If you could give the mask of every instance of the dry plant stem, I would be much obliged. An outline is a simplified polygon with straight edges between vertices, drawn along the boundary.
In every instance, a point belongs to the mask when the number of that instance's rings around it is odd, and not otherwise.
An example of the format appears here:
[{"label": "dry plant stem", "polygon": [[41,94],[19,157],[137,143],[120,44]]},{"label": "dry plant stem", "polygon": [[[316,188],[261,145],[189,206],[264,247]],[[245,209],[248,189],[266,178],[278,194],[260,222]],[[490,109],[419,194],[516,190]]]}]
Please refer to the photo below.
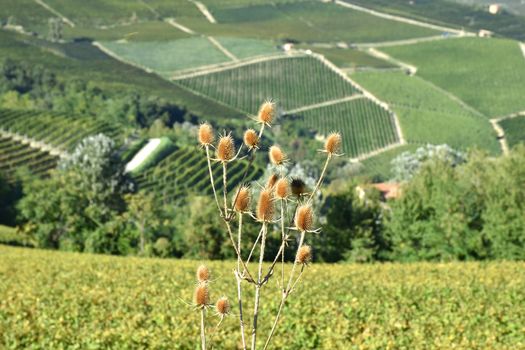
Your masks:
[{"label": "dry plant stem", "polygon": [[263,232],[262,226],[261,229],[252,247],[248,257],[246,261],[246,264],[249,264],[250,261],[257,244],[259,241],[262,235],[262,230]]},{"label": "dry plant stem", "polygon": [[[272,326],[272,328],[264,346],[263,350],[267,349],[271,340],[273,336],[279,320],[285,303],[292,289],[291,287],[297,264],[297,255],[304,241],[305,231],[301,232],[300,240],[297,251],[296,256],[289,279],[288,284],[286,288],[283,292],[282,298],[280,303],[276,317]],[[293,285],[294,287],[297,282],[301,276],[304,268],[304,265],[297,280]]]},{"label": "dry plant stem", "polygon": [[260,290],[262,286],[261,280],[262,276],[262,267],[264,258],[265,244],[267,231],[267,227],[266,222],[263,222],[261,243],[260,252],[260,256],[258,268],[258,277],[256,287],[253,322],[252,335],[251,349],[254,350],[256,349],[256,341],[257,325],[259,308],[260,294]]},{"label": "dry plant stem", "polygon": [[213,175],[211,164],[211,160],[209,152],[209,146],[207,145],[205,146],[207,159],[209,173],[210,179],[211,184],[214,196],[217,206],[218,209],[222,216],[222,211],[219,202],[215,186]]},{"label": "dry plant stem", "polygon": [[223,172],[223,189],[224,209],[224,217],[226,218],[228,217],[228,213],[227,194],[227,164],[226,162],[222,162]]},{"label": "dry plant stem", "polygon": [[284,287],[284,249],[286,241],[285,238],[284,218],[284,214],[285,210],[284,209],[285,205],[285,201],[281,199],[281,235],[282,233],[281,252],[281,286]]},{"label": "dry plant stem", "polygon": [[204,350],[206,349],[206,344],[205,325],[205,311],[206,313],[205,307],[202,307],[201,310],[201,349]]},{"label": "dry plant stem", "polygon": [[330,153],[329,155],[328,153],[326,161],[322,170],[321,174],[315,187],[307,201],[306,204],[309,204],[320,187],[324,178],[328,165],[332,157]]},{"label": "dry plant stem", "polygon": [[239,315],[241,335],[243,348],[245,350],[246,348],[246,343],[244,326],[244,322],[242,302],[242,288],[241,284],[242,280],[240,276],[240,269],[242,260],[241,253],[242,224],[243,214],[239,212],[239,218],[238,241],[238,251],[239,253],[237,263],[237,270],[235,273],[237,283],[237,287],[239,310]]}]

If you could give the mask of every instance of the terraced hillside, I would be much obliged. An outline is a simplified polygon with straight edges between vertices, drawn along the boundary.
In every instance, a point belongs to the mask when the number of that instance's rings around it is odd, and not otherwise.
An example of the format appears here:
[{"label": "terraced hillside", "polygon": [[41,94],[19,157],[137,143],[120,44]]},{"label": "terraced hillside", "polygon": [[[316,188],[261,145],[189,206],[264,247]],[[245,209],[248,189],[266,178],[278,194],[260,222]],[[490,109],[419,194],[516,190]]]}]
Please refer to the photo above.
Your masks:
[{"label": "terraced hillside", "polygon": [[[143,190],[155,193],[156,198],[168,202],[180,199],[190,193],[212,194],[206,157],[202,151],[192,147],[180,148],[165,158],[155,166],[136,176],[136,180],[139,190]],[[228,184],[232,188],[238,185],[241,180],[244,173],[247,161],[236,162],[228,170],[229,177]],[[221,192],[223,187],[222,178],[222,168],[219,163],[214,163],[212,168],[214,175],[216,189]],[[252,166],[246,178],[247,182],[256,180],[262,175],[264,170],[256,166]]]},{"label": "terraced hillside", "polygon": [[350,96],[358,92],[357,89],[315,58],[307,56],[289,58],[280,58],[246,65],[236,68],[223,70],[213,73],[200,75],[176,81],[180,84],[192,90],[205,95],[213,99],[248,113],[255,113],[260,105],[261,101],[271,98],[277,101],[280,107],[287,111],[318,103]]},{"label": "terraced hillside", "polygon": [[74,117],[59,113],[44,111],[35,111],[13,110],[0,109],[0,131],[4,137],[19,138],[31,142],[35,145],[34,147],[55,152],[64,152],[72,150],[80,140],[90,135],[102,133],[114,138],[118,138],[118,128],[103,121],[98,121],[88,117]]},{"label": "terraced hillside", "polygon": [[32,173],[41,176],[45,176],[49,170],[55,168],[59,157],[18,141],[13,140],[12,138],[4,137],[0,135],[0,174],[9,180],[13,179],[17,171],[24,167]]}]

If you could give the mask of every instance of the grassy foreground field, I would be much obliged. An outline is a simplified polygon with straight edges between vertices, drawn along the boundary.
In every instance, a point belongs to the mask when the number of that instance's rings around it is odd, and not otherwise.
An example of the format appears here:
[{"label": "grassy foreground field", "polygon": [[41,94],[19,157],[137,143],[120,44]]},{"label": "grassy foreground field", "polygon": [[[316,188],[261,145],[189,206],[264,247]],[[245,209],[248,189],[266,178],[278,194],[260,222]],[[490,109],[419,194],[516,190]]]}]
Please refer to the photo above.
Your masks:
[{"label": "grassy foreground field", "polygon": [[[296,294],[290,300],[273,344],[277,349],[525,349],[525,283],[523,263],[495,262],[487,263],[340,265],[312,264]],[[194,284],[194,270],[200,262],[112,257],[25,249],[0,246],[0,347],[8,349],[19,348],[46,349],[78,348],[85,349],[191,349],[198,347],[198,314],[180,300],[191,301]],[[234,262],[210,262],[215,281],[211,286],[212,301],[224,294],[234,299],[235,287],[230,282]],[[218,320],[209,320],[210,339],[215,349],[235,349],[239,335],[235,316],[227,319],[218,331],[212,331]],[[276,310],[278,294],[273,284],[262,295],[261,336],[267,333],[269,320]]]}]

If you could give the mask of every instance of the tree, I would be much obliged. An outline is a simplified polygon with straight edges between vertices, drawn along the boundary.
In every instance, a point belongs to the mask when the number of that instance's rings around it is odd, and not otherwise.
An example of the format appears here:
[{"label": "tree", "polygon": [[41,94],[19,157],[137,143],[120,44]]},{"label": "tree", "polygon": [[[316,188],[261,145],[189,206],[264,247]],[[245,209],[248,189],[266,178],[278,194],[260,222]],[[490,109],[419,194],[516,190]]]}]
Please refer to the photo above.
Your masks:
[{"label": "tree", "polygon": [[48,31],[48,39],[53,42],[58,42],[62,39],[63,33],[63,21],[59,18],[49,18],[48,23],[49,30]]},{"label": "tree", "polygon": [[140,192],[136,194],[127,194],[125,198],[127,205],[127,210],[123,215],[126,221],[131,223],[138,231],[139,235],[139,250],[141,255],[145,255],[145,246],[147,242],[151,243],[154,237],[154,230],[161,225],[163,214],[160,207],[155,202],[153,195]]}]

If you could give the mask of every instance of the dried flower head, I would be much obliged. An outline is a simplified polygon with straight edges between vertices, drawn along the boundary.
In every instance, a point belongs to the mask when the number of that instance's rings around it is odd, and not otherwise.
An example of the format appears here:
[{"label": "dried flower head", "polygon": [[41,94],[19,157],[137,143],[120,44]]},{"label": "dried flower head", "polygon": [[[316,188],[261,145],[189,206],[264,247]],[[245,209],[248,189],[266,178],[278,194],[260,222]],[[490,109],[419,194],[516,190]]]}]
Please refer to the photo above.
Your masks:
[{"label": "dried flower head", "polygon": [[266,188],[269,189],[273,189],[279,177],[275,174],[272,174],[268,179],[266,184]]},{"label": "dried flower head", "polygon": [[324,148],[326,153],[331,154],[335,154],[340,150],[342,141],[341,135],[335,132],[330,134],[326,140]]},{"label": "dried flower head", "polygon": [[203,265],[200,265],[197,270],[196,274],[197,280],[200,283],[205,283],[209,281],[210,277],[210,272],[207,266]]},{"label": "dried flower head", "polygon": [[282,178],[277,181],[277,182],[275,186],[275,194],[277,198],[281,199],[285,199],[288,197],[290,190],[289,191],[290,188],[288,180],[286,178]]},{"label": "dried flower head", "polygon": [[194,302],[196,306],[201,307],[207,307],[209,304],[209,293],[208,288],[206,284],[200,284],[196,287],[194,295]]},{"label": "dried flower head", "polygon": [[279,146],[271,146],[269,150],[269,157],[272,164],[277,165],[282,165],[286,160],[286,156]]},{"label": "dried flower head", "polygon": [[265,101],[261,106],[258,112],[258,121],[261,123],[265,124],[270,125],[273,120],[275,116],[275,103],[274,103],[270,101]]},{"label": "dried flower head", "polygon": [[227,297],[222,297],[218,299],[216,303],[216,310],[219,315],[224,316],[228,315],[230,311],[231,307],[231,306]]},{"label": "dried flower head", "polygon": [[200,125],[198,133],[199,142],[204,146],[207,146],[212,144],[214,140],[214,135],[213,130],[210,124],[208,123],[204,123]]},{"label": "dried flower head", "polygon": [[313,227],[314,219],[312,207],[308,205],[301,205],[297,210],[297,211],[295,219],[295,225],[298,230],[302,232],[306,231],[310,231]]},{"label": "dried flower head", "polygon": [[219,142],[217,148],[217,157],[220,161],[225,162],[227,162],[233,159],[235,155],[235,148],[234,141],[230,134],[225,136],[222,136],[219,140]]},{"label": "dried flower head", "polygon": [[306,185],[303,180],[299,179],[295,178],[297,179],[292,179],[291,184],[291,190],[294,195],[298,197],[304,193],[306,193]]},{"label": "dried flower head", "polygon": [[259,221],[269,221],[273,218],[274,212],[274,208],[272,192],[270,189],[265,189],[260,192],[258,203],[256,210],[256,216]]},{"label": "dried flower head", "polygon": [[236,212],[245,212],[248,210],[251,199],[251,197],[250,192],[248,187],[243,186],[239,188],[239,189],[235,194],[233,198],[234,201],[233,206]]},{"label": "dried flower head", "polygon": [[311,246],[307,245],[303,245],[298,251],[296,261],[301,264],[307,264],[311,261],[312,257],[312,250]]},{"label": "dried flower head", "polygon": [[245,131],[243,139],[246,146],[250,149],[257,147],[259,140],[258,134],[257,134],[255,130],[251,129],[249,129]]}]

